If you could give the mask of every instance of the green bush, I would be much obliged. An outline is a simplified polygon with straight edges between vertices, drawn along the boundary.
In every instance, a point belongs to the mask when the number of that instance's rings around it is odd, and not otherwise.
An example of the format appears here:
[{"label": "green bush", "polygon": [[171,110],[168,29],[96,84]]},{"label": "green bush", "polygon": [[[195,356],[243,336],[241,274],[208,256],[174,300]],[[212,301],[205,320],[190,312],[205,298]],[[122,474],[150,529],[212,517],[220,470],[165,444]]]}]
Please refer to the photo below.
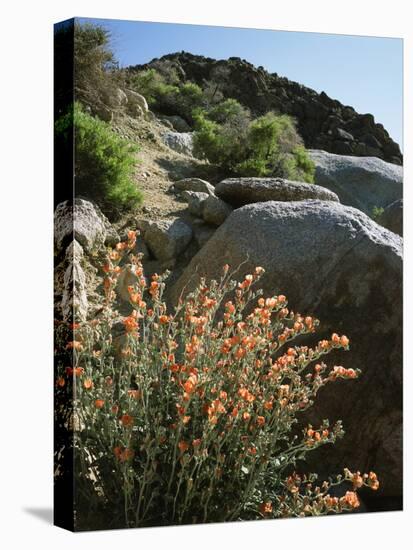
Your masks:
[{"label": "green bush", "polygon": [[94,111],[104,106],[109,108],[114,107],[117,89],[122,85],[122,74],[118,69],[118,65],[109,45],[110,32],[101,26],[89,23],[80,23],[76,22],[74,28],[74,91],[76,100],[89,107]]},{"label": "green bush", "polygon": [[146,99],[150,107],[157,110],[166,102],[168,97],[172,97],[177,91],[177,86],[166,82],[165,77],[154,68],[149,69],[137,72],[130,80],[130,87],[143,95]]},{"label": "green bush", "polygon": [[236,100],[229,99],[208,111],[204,109],[194,109],[193,114],[195,125],[194,146],[197,155],[207,158],[210,162],[219,166],[230,172],[234,170],[235,166],[243,159],[247,158],[247,146],[248,132],[250,124],[250,115],[249,111],[240,105]]},{"label": "green bush", "polygon": [[378,220],[383,213],[384,212],[384,208],[383,207],[373,206],[371,214],[371,218],[375,221],[379,221]]},{"label": "green bush", "polygon": [[133,183],[132,176],[136,159],[134,155],[138,148],[112,132],[109,125],[83,111],[79,103],[75,103],[73,111],[61,117],[56,123],[56,138],[65,140],[69,138],[72,126],[74,133],[75,165],[75,195],[92,199],[98,203],[106,213],[113,216],[140,203],[142,199],[141,191]]},{"label": "green bush", "polygon": [[304,147],[295,127],[293,119],[286,115],[277,115],[271,112],[251,121],[249,111],[243,107],[235,99],[228,99],[207,111],[198,109],[194,112],[195,124],[195,149],[198,155],[207,159],[212,163],[218,165],[231,174],[242,176],[276,176],[313,183],[315,168]]},{"label": "green bush", "polygon": [[167,77],[155,69],[151,68],[143,71],[140,71],[130,78],[130,87],[134,90],[145,96],[150,107],[154,110],[163,114],[178,115],[193,124],[192,111],[197,108],[205,105],[205,100],[203,91],[197,84],[190,82],[180,84],[178,79],[171,76]]}]

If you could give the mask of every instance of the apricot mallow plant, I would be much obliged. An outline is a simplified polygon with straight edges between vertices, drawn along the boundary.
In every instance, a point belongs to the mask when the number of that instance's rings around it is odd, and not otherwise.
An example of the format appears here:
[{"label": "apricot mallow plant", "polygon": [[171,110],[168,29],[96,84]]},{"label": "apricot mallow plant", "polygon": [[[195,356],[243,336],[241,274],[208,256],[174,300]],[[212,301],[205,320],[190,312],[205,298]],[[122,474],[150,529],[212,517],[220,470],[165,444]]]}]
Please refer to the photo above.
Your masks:
[{"label": "apricot mallow plant", "polygon": [[[320,426],[299,425],[300,416],[312,406],[320,388],[341,379],[357,379],[360,371],[340,366],[327,367],[323,359],[330,351],[349,348],[349,338],[333,333],[330,340],[321,340],[312,347],[292,344],[297,337],[314,333],[319,323],[315,318],[290,311],[285,295],[266,297],[257,288],[265,269],[258,267],[239,282],[234,281],[228,265],[224,266],[220,281],[201,279],[196,289],[180,301],[172,313],[168,312],[164,299],[166,274],[145,277],[140,254],[132,255],[138,232],[129,231],[127,240],[109,251],[103,268],[102,309],[95,319],[70,325],[59,323],[56,389],[58,423],[71,433],[74,455],[74,484],[77,497],[77,522],[86,526],[96,517],[101,517],[103,526],[129,527],[322,515],[351,511],[360,506],[356,490],[366,485],[375,491],[380,484],[374,472],[362,474],[345,469],[343,474],[318,482],[315,474],[300,472],[307,454],[344,436],[341,421],[332,426],[326,419]],[[135,283],[128,287],[130,314],[122,317],[117,310],[116,286],[120,275],[126,267],[135,274]],[[57,475],[66,467],[62,458]],[[343,485],[340,493],[334,486]]]}]

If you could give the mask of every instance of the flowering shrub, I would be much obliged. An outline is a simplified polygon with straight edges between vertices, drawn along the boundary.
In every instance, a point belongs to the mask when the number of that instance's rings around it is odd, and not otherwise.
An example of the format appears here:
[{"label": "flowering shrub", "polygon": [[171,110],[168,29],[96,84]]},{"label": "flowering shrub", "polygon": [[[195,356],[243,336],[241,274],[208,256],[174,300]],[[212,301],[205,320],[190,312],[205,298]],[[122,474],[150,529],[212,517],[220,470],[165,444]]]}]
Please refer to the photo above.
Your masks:
[{"label": "flowering shrub", "polygon": [[[357,490],[364,485],[377,490],[379,483],[375,474],[345,471],[342,475],[316,485],[316,474],[298,474],[298,467],[308,453],[341,437],[344,433],[341,424],[297,427],[298,416],[310,408],[320,388],[339,379],[356,379],[360,371],[338,366],[329,369],[322,359],[332,350],[349,348],[347,336],[333,334],[329,340],[321,340],[313,348],[291,344],[295,337],[315,332],[318,320],[289,311],[284,295],[265,298],[254,287],[265,270],[259,267],[240,282],[234,282],[226,265],[219,281],[201,282],[194,292],[180,302],[173,313],[169,313],[163,300],[165,276],[153,275],[149,282],[144,275],[140,257],[129,253],[135,246],[136,232],[129,232],[128,239],[109,252],[104,268],[102,311],[96,319],[68,327],[62,323],[58,327],[58,373],[56,381],[58,425],[73,431],[78,523],[90,526],[93,517],[102,517],[102,526],[140,526],[318,515],[355,510],[359,505]],[[116,283],[126,263],[119,264],[127,253],[136,277],[136,283],[128,288],[131,308],[130,314],[123,318],[116,310]],[[332,496],[332,488],[343,483],[349,485],[343,497]],[[73,403],[73,410],[63,408],[66,399]]]}]

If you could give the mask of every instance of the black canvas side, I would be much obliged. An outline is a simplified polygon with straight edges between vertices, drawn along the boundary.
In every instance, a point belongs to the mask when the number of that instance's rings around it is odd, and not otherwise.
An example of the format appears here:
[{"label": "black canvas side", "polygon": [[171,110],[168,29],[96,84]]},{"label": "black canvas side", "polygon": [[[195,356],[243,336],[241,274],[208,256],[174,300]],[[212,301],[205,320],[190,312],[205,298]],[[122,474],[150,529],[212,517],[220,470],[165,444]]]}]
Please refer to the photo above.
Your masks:
[{"label": "black canvas side", "polygon": [[[69,206],[73,204],[74,151],[73,142],[73,87],[74,63],[73,59],[74,39],[74,18],[63,22],[57,23],[54,28],[54,207],[68,200]],[[65,393],[55,391],[54,402],[54,525],[74,531],[74,514],[73,443],[73,433],[70,426],[65,420],[72,418],[73,406],[72,396],[69,390]],[[56,351],[54,363],[55,377],[55,389],[58,385],[58,367],[64,360],[61,352]],[[56,313],[55,318],[55,351],[59,346],[57,334],[62,328],[61,321]],[[67,245],[73,240],[73,215],[68,221],[69,229],[66,237]],[[58,129],[58,125],[63,117],[67,117],[64,133]],[[55,270],[61,259],[60,255],[54,254],[54,264]],[[55,216],[55,238],[57,231],[57,222]],[[74,339],[68,333],[68,340]],[[67,331],[74,330],[68,326]]]}]

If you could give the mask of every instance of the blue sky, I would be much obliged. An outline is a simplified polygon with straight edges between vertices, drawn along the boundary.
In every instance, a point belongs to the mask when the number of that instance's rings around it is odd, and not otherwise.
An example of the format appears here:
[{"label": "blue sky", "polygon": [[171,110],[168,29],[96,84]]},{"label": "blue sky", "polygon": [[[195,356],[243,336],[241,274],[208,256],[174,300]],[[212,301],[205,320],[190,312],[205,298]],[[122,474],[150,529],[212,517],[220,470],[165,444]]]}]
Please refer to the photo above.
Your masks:
[{"label": "blue sky", "polygon": [[381,38],[298,32],[277,31],[177,24],[111,20],[95,20],[111,31],[112,48],[121,66],[144,63],[162,55],[183,50],[219,59],[235,56],[245,59],[257,66],[261,65],[269,71],[296,81],[320,92],[324,90],[329,96],[355,108],[360,113],[372,113],[376,121],[382,123],[394,140],[402,146],[403,70],[403,40],[396,38]]}]

